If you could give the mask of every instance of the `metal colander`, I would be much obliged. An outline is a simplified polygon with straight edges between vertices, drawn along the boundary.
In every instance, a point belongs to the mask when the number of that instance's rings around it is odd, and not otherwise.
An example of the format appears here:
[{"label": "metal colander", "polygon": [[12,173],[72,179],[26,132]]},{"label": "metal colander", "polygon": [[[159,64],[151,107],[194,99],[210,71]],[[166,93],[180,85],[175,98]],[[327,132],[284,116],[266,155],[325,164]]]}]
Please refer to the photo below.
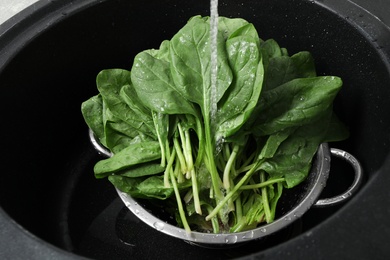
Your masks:
[{"label": "metal colander", "polygon": [[[252,230],[235,233],[222,233],[218,234],[197,232],[196,231],[188,232],[172,223],[170,219],[163,216],[160,208],[153,207],[148,201],[135,199],[128,194],[117,189],[117,193],[128,209],[143,222],[161,232],[173,237],[179,238],[196,245],[210,247],[233,245],[263,238],[279,231],[285,228],[303,215],[312,207],[321,207],[330,206],[344,202],[353,196],[357,191],[363,180],[363,172],[360,164],[356,158],[347,152],[337,149],[330,149],[327,143],[323,143],[319,147],[313,161],[311,170],[306,180],[297,186],[291,189],[285,189],[281,197],[278,202],[277,215],[275,219],[272,223],[262,225]],[[331,155],[344,159],[352,165],[355,173],[355,177],[351,186],[343,193],[334,197],[320,200],[318,199],[327,182],[331,167]],[[107,156],[113,155],[97,141],[91,130],[89,134],[92,143],[98,152]]]}]

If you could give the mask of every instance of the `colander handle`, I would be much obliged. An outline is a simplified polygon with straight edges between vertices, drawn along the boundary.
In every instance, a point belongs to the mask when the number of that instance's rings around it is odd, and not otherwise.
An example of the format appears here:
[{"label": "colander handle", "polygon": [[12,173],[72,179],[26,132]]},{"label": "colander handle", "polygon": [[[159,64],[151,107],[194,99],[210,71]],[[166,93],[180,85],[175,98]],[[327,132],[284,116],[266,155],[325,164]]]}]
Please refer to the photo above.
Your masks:
[{"label": "colander handle", "polygon": [[112,157],[112,153],[98,141],[98,140],[91,129],[89,129],[88,132],[90,141],[95,149],[99,152],[99,154],[103,155],[107,157]]},{"label": "colander handle", "polygon": [[358,190],[362,183],[363,179],[363,171],[361,166],[358,160],[354,156],[347,152],[336,148],[330,148],[331,154],[346,161],[352,166],[354,170],[355,176],[354,180],[350,187],[343,193],[339,195],[330,198],[320,199],[312,206],[317,207],[324,207],[333,206],[340,203],[344,202],[352,197]]}]

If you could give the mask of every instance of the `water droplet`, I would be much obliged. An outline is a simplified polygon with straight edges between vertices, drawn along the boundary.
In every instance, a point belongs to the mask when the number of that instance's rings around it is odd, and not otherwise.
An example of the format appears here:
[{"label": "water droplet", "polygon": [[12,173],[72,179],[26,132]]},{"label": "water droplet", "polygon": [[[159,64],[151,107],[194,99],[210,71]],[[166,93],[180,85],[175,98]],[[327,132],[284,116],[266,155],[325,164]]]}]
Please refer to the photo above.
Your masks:
[{"label": "water droplet", "polygon": [[262,228],[259,230],[263,233],[266,233],[267,232],[266,228]]},{"label": "water droplet", "polygon": [[235,235],[230,235],[225,238],[225,243],[228,244],[235,244],[237,241],[237,236]]},{"label": "water droplet", "polygon": [[252,239],[254,235],[254,232],[252,231],[248,231],[250,232],[245,233],[242,238],[245,239]]},{"label": "water droplet", "polygon": [[134,213],[137,214],[139,214],[139,210],[137,209],[135,209]]},{"label": "water droplet", "polygon": [[163,230],[165,225],[163,224],[165,223],[159,222],[155,222],[153,225],[156,229],[160,231],[161,230]]}]

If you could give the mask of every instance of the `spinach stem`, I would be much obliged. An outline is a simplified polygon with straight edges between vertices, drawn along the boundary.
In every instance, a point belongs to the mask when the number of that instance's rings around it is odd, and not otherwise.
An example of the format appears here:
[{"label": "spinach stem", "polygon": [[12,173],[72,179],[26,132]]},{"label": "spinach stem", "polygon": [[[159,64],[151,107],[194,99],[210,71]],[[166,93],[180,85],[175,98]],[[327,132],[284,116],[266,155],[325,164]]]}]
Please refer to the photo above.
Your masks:
[{"label": "spinach stem", "polygon": [[278,179],[269,180],[262,182],[254,184],[240,186],[240,190],[244,190],[257,189],[261,188],[277,183],[283,182],[286,180],[283,178],[276,178]]},{"label": "spinach stem", "polygon": [[181,126],[181,125],[180,121],[177,125],[178,130],[180,139],[183,146],[184,146],[185,142],[185,139],[184,132]]},{"label": "spinach stem", "polygon": [[[225,145],[225,149],[224,155],[225,153],[225,158],[227,161],[226,165],[224,169],[223,178],[223,184],[225,189],[227,193],[231,191],[231,186],[235,184],[233,182],[230,177],[233,167],[238,151],[239,147],[238,145],[234,145],[233,150],[230,152],[228,145]],[[233,201],[230,199],[228,203],[228,206],[230,211],[234,211],[235,209]]]},{"label": "spinach stem", "polygon": [[271,202],[271,205],[272,221],[275,217],[275,215],[277,203],[282,194],[283,188],[283,184],[280,182],[278,182],[277,185],[277,190],[276,194],[273,198]]},{"label": "spinach stem", "polygon": [[198,149],[195,164],[196,167],[200,167],[203,162],[204,157],[205,148],[203,144],[204,140],[204,136],[203,125],[201,121],[200,121],[198,117],[195,117],[196,125],[196,131],[198,138],[199,145],[198,143]]},{"label": "spinach stem", "polygon": [[198,185],[197,181],[196,172],[193,164],[192,149],[191,143],[190,134],[188,130],[187,129],[184,133],[184,138],[185,142],[184,144],[185,148],[185,152],[187,160],[187,165],[188,171],[189,169],[191,173],[192,185],[193,195],[195,210],[198,214],[202,215],[202,213],[199,196]]},{"label": "spinach stem", "polygon": [[[267,186],[261,188],[263,205],[266,221],[268,223],[270,223],[272,220],[272,216],[269,203],[268,196],[268,190]],[[260,178],[261,182],[265,182],[266,180],[265,173],[263,170],[260,175]]]},{"label": "spinach stem", "polygon": [[[176,199],[178,207],[180,217],[183,224],[184,229],[189,233],[191,232],[191,230],[187,221],[185,212],[183,206],[176,180],[174,174],[172,170],[170,172],[171,181],[173,186]],[[176,150],[174,149],[173,149],[170,160],[171,159],[174,158],[176,154]]]},{"label": "spinach stem", "polygon": [[181,148],[177,137],[173,138],[174,145],[177,155],[178,159],[180,162],[182,173],[183,174],[184,174],[188,171],[187,170],[185,159]]},{"label": "spinach stem", "polygon": [[224,161],[228,161],[230,156],[231,156],[230,147],[228,143],[225,143],[223,146],[223,157]]},{"label": "spinach stem", "polygon": [[[168,175],[169,172],[173,172],[173,164],[175,160],[175,156],[176,158],[174,151],[175,151],[174,149],[172,153],[169,157],[167,165],[165,169],[164,175],[164,179],[166,175]],[[166,184],[168,184],[170,188],[170,186],[169,182]],[[165,185],[166,185],[165,181],[164,184]]]},{"label": "spinach stem", "polygon": [[223,157],[223,156],[220,155],[216,157],[216,166],[219,171],[223,172],[225,167],[226,167],[226,162]]},{"label": "spinach stem", "polygon": [[196,173],[194,169],[194,167],[191,171],[192,186],[193,194],[194,204],[196,213],[202,215],[202,211],[201,209],[199,195],[198,186],[197,182]]},{"label": "spinach stem", "polygon": [[189,190],[188,191],[183,198],[184,202],[187,204],[190,202],[193,196],[193,192],[191,189]]},{"label": "spinach stem", "polygon": [[[164,174],[164,187],[168,188],[172,187],[171,186],[169,182],[169,172],[172,167],[172,163],[170,167],[167,166],[165,169]],[[172,156],[170,156],[170,152],[169,145],[168,141],[166,141],[166,152],[167,150],[166,158],[167,156],[166,160],[170,161],[170,160]]]},{"label": "spinach stem", "polygon": [[180,161],[176,160],[175,167],[174,175],[176,176],[178,184],[179,183],[183,183],[185,180],[185,178],[181,170]]},{"label": "spinach stem", "polygon": [[159,126],[157,122],[158,118],[157,117],[157,113],[153,112],[152,111],[152,116],[155,128],[158,141],[160,145],[161,153],[161,163],[160,163],[162,167],[165,167],[166,165],[166,163],[165,158],[166,160],[165,149],[164,144],[162,140],[161,135],[159,128]]},{"label": "spinach stem", "polygon": [[213,189],[214,191],[213,186],[211,186],[210,189],[209,193],[209,197],[210,199],[214,199],[214,194]]},{"label": "spinach stem", "polygon": [[223,177],[223,181],[224,187],[227,191],[230,190],[230,173],[232,169],[232,166],[236,158],[239,148],[239,146],[234,144],[233,151],[231,152],[224,170]]},{"label": "spinach stem", "polygon": [[[219,233],[219,224],[218,219],[217,217],[213,217],[211,220],[212,225],[213,229],[214,234],[215,233]],[[212,212],[213,208],[210,205],[206,204],[204,205],[206,209],[208,212],[208,213]]]},{"label": "spinach stem", "polygon": [[213,210],[207,217],[206,215],[206,221],[208,221],[217,214],[228,201],[229,199],[233,197],[242,185],[247,182],[254,172],[256,172],[258,165],[263,161],[259,160],[241,179],[225,197],[220,201],[219,202]]},{"label": "spinach stem", "polygon": [[[246,159],[244,163],[243,163],[241,168],[245,167],[249,167],[248,171],[250,169],[252,164],[250,164],[254,159],[257,153],[253,152],[254,153],[251,153],[249,157]],[[240,171],[243,172],[248,170],[242,170],[244,171]]]},{"label": "spinach stem", "polygon": [[[211,131],[211,122],[209,113],[204,115],[205,121],[205,157],[206,155],[205,161],[207,161],[208,169],[210,174],[213,190],[213,199],[215,199],[216,204],[221,206],[219,208],[212,217],[208,218],[207,221],[208,221],[217,214],[219,214],[219,218],[223,225],[228,225],[228,219],[227,210],[221,210],[225,204],[227,200],[221,205],[220,205],[223,200],[224,202],[224,195],[222,190],[223,188],[223,183],[219,175],[216,164],[215,159],[215,155],[216,151],[214,143],[212,138]],[[214,209],[212,212],[216,211]]]},{"label": "spinach stem", "polygon": [[223,199],[223,194],[221,190],[221,188],[222,182],[220,178],[216,167],[215,158],[215,148],[213,144],[211,134],[210,117],[205,115],[205,148],[205,154],[207,158],[208,166],[211,178],[214,191],[213,190],[216,200],[217,198],[217,203]]},{"label": "spinach stem", "polygon": [[243,216],[242,207],[241,196],[238,196],[235,202],[235,203],[236,219],[237,217],[236,223],[240,222]]},{"label": "spinach stem", "polygon": [[189,130],[187,130],[184,132],[184,136],[185,144],[184,142],[185,147],[185,151],[187,166],[188,170],[190,170],[194,169],[194,166],[192,152],[192,148],[190,136]]}]

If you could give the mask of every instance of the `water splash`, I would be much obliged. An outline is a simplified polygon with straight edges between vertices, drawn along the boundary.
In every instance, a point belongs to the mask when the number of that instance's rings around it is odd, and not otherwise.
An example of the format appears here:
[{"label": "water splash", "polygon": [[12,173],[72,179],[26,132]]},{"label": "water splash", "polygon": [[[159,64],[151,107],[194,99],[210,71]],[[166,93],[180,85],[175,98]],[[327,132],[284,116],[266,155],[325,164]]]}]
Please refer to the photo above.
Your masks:
[{"label": "water splash", "polygon": [[210,0],[210,85],[211,83],[210,90],[210,117],[212,126],[215,121],[216,114],[217,110],[217,75],[218,71],[217,56],[217,44],[218,22],[218,0]]}]

